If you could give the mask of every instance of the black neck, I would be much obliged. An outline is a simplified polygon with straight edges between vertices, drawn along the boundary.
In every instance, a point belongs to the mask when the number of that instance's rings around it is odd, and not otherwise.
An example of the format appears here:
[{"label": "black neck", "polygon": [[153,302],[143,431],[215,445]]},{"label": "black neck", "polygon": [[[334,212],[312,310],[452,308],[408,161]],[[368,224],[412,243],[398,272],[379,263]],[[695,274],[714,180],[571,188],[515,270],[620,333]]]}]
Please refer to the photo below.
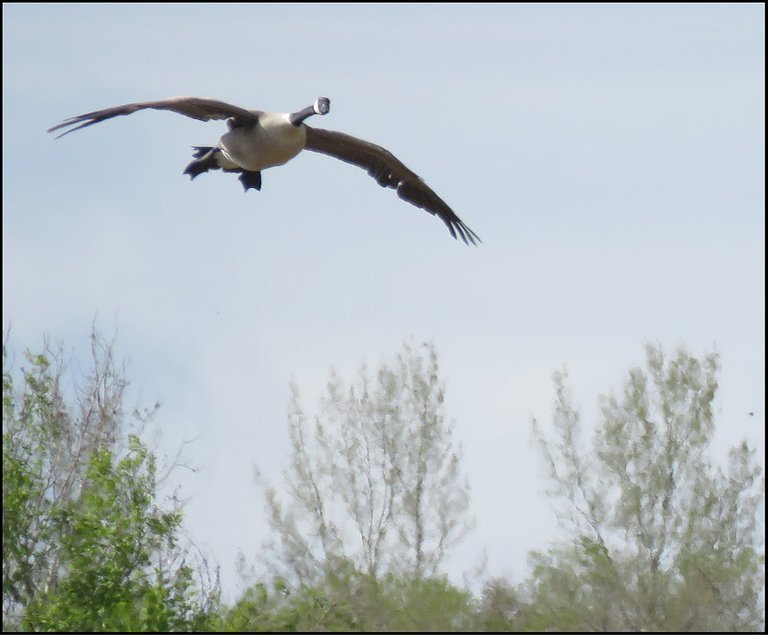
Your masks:
[{"label": "black neck", "polygon": [[297,112],[289,114],[289,120],[291,124],[297,127],[299,126],[309,117],[316,114],[313,106],[309,106]]}]

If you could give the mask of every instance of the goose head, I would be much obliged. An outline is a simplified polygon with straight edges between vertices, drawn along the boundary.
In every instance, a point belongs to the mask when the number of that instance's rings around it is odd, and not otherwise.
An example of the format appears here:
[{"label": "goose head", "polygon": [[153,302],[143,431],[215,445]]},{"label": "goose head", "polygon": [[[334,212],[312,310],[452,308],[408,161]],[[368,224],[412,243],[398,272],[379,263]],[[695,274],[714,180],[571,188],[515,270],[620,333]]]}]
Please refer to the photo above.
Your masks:
[{"label": "goose head", "polygon": [[329,113],[330,109],[330,102],[329,98],[325,97],[318,97],[313,105],[313,109],[316,114],[321,115],[325,115]]}]

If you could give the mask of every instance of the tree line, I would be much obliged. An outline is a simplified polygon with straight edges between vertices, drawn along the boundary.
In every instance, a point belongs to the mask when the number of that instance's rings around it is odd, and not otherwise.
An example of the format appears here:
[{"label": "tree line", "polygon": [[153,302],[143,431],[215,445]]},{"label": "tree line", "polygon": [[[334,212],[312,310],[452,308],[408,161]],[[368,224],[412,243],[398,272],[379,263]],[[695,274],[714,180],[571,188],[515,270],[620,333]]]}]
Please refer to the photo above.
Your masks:
[{"label": "tree line", "polygon": [[600,396],[597,420],[584,428],[571,396],[566,373],[555,374],[551,434],[534,419],[531,429],[547,473],[548,491],[567,536],[530,554],[530,571],[522,582],[490,577],[478,592],[453,583],[444,574],[445,559],[472,526],[469,483],[445,407],[445,390],[434,345],[408,345],[373,370],[364,364],[351,382],[332,372],[314,417],[306,414],[294,384],[287,415],[290,455],[282,489],[259,477],[272,538],[265,548],[267,574],[243,590],[232,604],[222,603],[217,570],[181,532],[183,503],[158,497],[158,483],[173,478],[173,466],[162,468],[141,434],[158,415],[157,408],[126,410],[123,397],[128,381],[111,344],[95,333],[91,336],[91,367],[82,377],[73,378],[58,347],[23,352],[21,363],[3,339],[3,631],[236,631],[764,631],[764,475],[753,450],[745,441],[732,449],[725,466],[711,458],[719,361],[715,352],[697,358],[682,347],[668,355],[657,345],[647,345],[644,367],[631,367],[621,391]]}]

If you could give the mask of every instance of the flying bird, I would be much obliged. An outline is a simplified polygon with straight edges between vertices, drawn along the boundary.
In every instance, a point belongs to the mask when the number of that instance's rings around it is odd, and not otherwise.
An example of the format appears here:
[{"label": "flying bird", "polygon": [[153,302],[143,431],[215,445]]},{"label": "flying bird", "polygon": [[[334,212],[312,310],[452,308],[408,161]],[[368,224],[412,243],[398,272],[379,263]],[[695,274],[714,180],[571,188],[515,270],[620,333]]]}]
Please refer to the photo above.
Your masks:
[{"label": "flying bird", "polygon": [[311,127],[303,122],[312,115],[327,115],[330,109],[330,99],[321,96],[310,106],[293,113],[272,113],[246,109],[210,98],[192,97],[175,97],[163,100],[132,103],[99,110],[70,118],[51,128],[47,132],[65,129],[56,139],[72,132],[118,116],[128,115],[144,109],[167,110],[201,121],[226,120],[228,130],[214,147],[194,146],[193,159],[183,172],[193,178],[211,169],[236,173],[246,192],[250,189],[260,190],[262,183],[261,172],[268,168],[284,164],[306,149],[331,156],[364,169],[382,186],[395,189],[402,199],[440,218],[447,226],[452,236],[474,245],[481,240],[426,183],[387,150],[377,145],[343,133]]}]

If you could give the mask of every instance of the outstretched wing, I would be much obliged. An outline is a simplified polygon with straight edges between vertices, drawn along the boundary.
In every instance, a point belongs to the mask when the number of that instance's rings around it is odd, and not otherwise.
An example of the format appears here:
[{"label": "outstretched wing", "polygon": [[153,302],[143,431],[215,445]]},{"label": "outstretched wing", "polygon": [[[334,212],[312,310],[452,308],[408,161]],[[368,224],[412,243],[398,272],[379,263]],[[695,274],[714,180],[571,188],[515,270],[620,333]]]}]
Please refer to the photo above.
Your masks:
[{"label": "outstretched wing", "polygon": [[67,127],[74,126],[56,137],[58,138],[85,127],[101,122],[114,117],[128,115],[143,109],[168,110],[195,119],[204,121],[234,118],[238,125],[258,120],[259,111],[252,111],[214,99],[197,97],[176,97],[163,100],[132,103],[95,111],[70,118],[46,131],[51,132]]},{"label": "outstretched wing", "polygon": [[329,155],[364,169],[382,186],[395,189],[402,199],[442,219],[455,239],[457,235],[466,243],[475,245],[482,240],[466,226],[452,210],[420,177],[410,170],[391,153],[384,148],[343,133],[307,126],[305,149]]}]

